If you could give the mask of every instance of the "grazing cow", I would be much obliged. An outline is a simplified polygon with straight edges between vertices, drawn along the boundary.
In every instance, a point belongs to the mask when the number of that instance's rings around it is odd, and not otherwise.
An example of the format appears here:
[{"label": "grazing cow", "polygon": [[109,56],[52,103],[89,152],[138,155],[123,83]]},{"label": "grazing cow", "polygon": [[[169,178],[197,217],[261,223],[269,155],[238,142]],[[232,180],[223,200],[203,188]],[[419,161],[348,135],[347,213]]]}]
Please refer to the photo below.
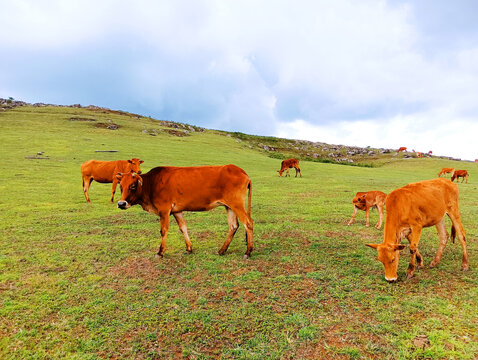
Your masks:
[{"label": "grazing cow", "polygon": [[384,214],[384,210],[385,200],[387,195],[380,191],[370,191],[368,192],[358,192],[352,201],[354,205],[354,211],[352,217],[347,225],[349,226],[353,223],[356,215],[359,209],[366,211],[366,226],[369,227],[369,212],[370,208],[377,208],[379,212],[379,221],[375,227],[380,230]]},{"label": "grazing cow", "polygon": [[456,170],[453,168],[442,168],[442,170],[438,173],[438,177],[441,177],[441,175],[445,175],[449,173],[452,173]]},{"label": "grazing cow", "polygon": [[[218,253],[222,255],[226,252],[231,241],[239,226],[238,219],[242,222],[246,230],[247,249],[244,258],[248,258],[253,250],[253,222],[251,218],[251,199],[252,183],[245,171],[234,165],[225,165],[223,166],[180,167],[157,167],[140,176],[133,172],[116,174],[122,190],[121,200],[117,204],[118,208],[127,209],[133,205],[140,204],[144,210],[160,216],[161,229],[161,243],[158,253],[161,257],[165,254],[170,215],[174,216],[185,239],[187,252],[192,253],[192,244],[189,237],[183,211],[207,211],[219,206],[226,206],[229,230],[226,241]],[[248,188],[249,189],[247,213],[245,207],[245,199]]]},{"label": "grazing cow", "polygon": [[103,161],[91,160],[84,162],[81,166],[81,170],[83,182],[83,189],[86,200],[89,204],[90,200],[88,192],[91,182],[94,180],[100,183],[113,183],[112,190],[111,202],[113,202],[116,188],[118,181],[115,175],[120,172],[128,172],[133,171],[136,173],[141,174],[140,165],[144,161],[137,158],[129,160]]},{"label": "grazing cow", "polygon": [[286,171],[286,175],[284,176],[289,176],[290,178],[289,169],[291,168],[295,168],[296,172],[296,178],[298,173],[300,174],[300,177],[302,177],[299,165],[299,161],[297,159],[293,158],[289,159],[287,159],[282,161],[281,165],[281,169],[277,172],[279,172],[279,176],[282,176],[282,174],[285,170]]},{"label": "grazing cow", "polygon": [[421,152],[416,152],[416,153],[417,158],[422,158],[423,157],[423,153]]},{"label": "grazing cow", "polygon": [[403,151],[404,152],[408,151],[407,150],[407,147],[400,147],[397,152],[399,153]]},{"label": "grazing cow", "polygon": [[427,154],[430,156],[432,156],[433,153],[430,149],[430,152],[429,150]]},{"label": "grazing cow", "polygon": [[469,175],[467,171],[468,170],[455,170],[451,178],[452,183],[455,179],[455,177],[458,183],[458,177],[462,177],[462,183],[464,179],[465,179],[467,184],[467,179]]},{"label": "grazing cow", "polygon": [[411,259],[407,272],[407,278],[412,278],[415,268],[415,259],[417,259],[419,268],[423,267],[423,258],[418,249],[421,232],[424,227],[436,226],[440,239],[438,250],[430,267],[434,267],[440,262],[448,237],[445,227],[445,213],[452,221],[451,235],[453,242],[457,234],[461,243],[463,252],[462,269],[467,271],[469,266],[466,245],[466,234],[461,219],[458,203],[458,186],[446,179],[439,178],[410,184],[395,190],[388,194],[386,201],[387,214],[385,223],[384,240],[382,244],[366,244],[378,250],[378,260],[382,262],[385,268],[385,277],[387,281],[392,282],[397,280],[397,272],[399,260],[399,251],[406,246],[399,243],[404,236],[409,240],[410,246]]}]

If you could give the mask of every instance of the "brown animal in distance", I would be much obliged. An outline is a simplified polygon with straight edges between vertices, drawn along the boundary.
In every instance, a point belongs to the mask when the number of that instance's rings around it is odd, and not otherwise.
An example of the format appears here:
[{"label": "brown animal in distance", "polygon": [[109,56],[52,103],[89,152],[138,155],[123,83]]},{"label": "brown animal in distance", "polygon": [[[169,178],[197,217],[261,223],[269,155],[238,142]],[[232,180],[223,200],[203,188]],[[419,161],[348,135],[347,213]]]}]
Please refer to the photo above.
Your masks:
[{"label": "brown animal in distance", "polygon": [[399,153],[403,151],[404,152],[408,151],[407,150],[407,147],[400,147],[397,152]]},{"label": "brown animal in distance", "polygon": [[284,176],[289,176],[290,178],[289,169],[291,168],[295,168],[296,172],[296,178],[298,173],[300,174],[300,177],[302,177],[301,172],[299,165],[299,160],[298,160],[294,158],[290,158],[292,159],[287,159],[282,161],[281,165],[281,169],[277,172],[279,172],[279,176],[282,176],[283,172],[286,171],[286,175]]},{"label": "brown animal in distance", "polygon": [[455,170],[452,175],[451,180],[452,182],[456,179],[458,183],[458,178],[461,177],[462,179],[462,184],[465,179],[467,184],[467,179],[469,175],[467,171],[468,170]]},{"label": "brown animal in distance", "polygon": [[112,191],[111,202],[114,202],[114,196],[118,181],[115,176],[117,173],[134,171],[136,173],[141,174],[140,165],[144,161],[137,158],[135,158],[128,160],[104,161],[93,160],[89,160],[81,164],[81,169],[83,184],[83,189],[86,200],[88,203],[90,202],[89,193],[88,193],[91,182],[94,180],[100,183],[112,183]]},{"label": "brown animal in distance", "polygon": [[383,221],[384,213],[385,200],[387,195],[380,191],[369,191],[367,192],[357,192],[352,202],[354,205],[354,211],[352,217],[347,225],[349,226],[353,223],[358,210],[364,210],[366,213],[366,226],[369,227],[369,210],[372,208],[377,208],[379,213],[379,220],[375,227],[380,230]]},{"label": "brown animal in distance", "polygon": [[[248,258],[253,250],[253,222],[251,218],[251,200],[252,182],[244,170],[234,165],[225,165],[223,166],[176,167],[157,167],[142,175],[133,172],[116,175],[122,189],[121,200],[117,203],[119,208],[123,210],[137,204],[141,205],[143,209],[160,217],[161,231],[161,243],[158,253],[161,257],[165,254],[170,215],[174,216],[185,239],[187,252],[192,253],[192,247],[183,213],[185,211],[207,211],[221,205],[226,208],[229,227],[229,232],[226,240],[219,252],[220,256],[226,252],[239,226],[238,219],[242,222],[246,230],[247,249],[244,258]],[[248,210],[245,209],[245,201],[248,188]]]},{"label": "brown animal in distance", "polygon": [[441,177],[441,175],[445,175],[449,173],[452,173],[456,170],[453,168],[442,168],[440,172],[438,173],[438,177]]},{"label": "brown animal in distance", "polygon": [[438,265],[441,260],[442,254],[448,239],[448,234],[445,228],[445,214],[452,220],[451,237],[453,242],[457,235],[461,243],[463,252],[462,269],[467,271],[469,267],[466,245],[466,233],[462,223],[458,203],[458,186],[446,179],[439,178],[410,184],[389,193],[386,199],[387,215],[385,223],[384,239],[382,244],[366,244],[378,251],[378,260],[383,263],[385,270],[385,277],[387,281],[392,282],[397,280],[397,272],[399,260],[399,251],[406,247],[399,242],[406,237],[409,241],[411,258],[407,273],[407,278],[411,278],[415,270],[415,261],[418,260],[418,265],[421,269],[424,265],[423,257],[417,249],[423,227],[436,226],[440,240],[439,247],[430,267]]}]

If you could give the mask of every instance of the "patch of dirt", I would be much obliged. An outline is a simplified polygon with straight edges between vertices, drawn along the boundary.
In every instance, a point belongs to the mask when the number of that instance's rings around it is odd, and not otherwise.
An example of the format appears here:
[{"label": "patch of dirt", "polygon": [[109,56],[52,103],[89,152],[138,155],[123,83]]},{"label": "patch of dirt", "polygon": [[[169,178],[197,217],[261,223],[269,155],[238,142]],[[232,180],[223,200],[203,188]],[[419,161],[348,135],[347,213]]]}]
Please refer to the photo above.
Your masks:
[{"label": "patch of dirt", "polygon": [[72,117],[68,120],[70,121],[89,122],[96,122],[97,120],[93,118],[77,117]]},{"label": "patch of dirt", "polygon": [[168,130],[163,130],[166,132],[171,135],[179,137],[182,137],[189,136],[189,132],[187,131],[176,130],[172,130],[166,129]]},{"label": "patch of dirt", "polygon": [[99,122],[94,124],[94,127],[97,128],[103,128],[111,130],[116,130],[120,128],[121,126],[110,121],[107,123]]},{"label": "patch of dirt", "polygon": [[135,257],[133,258],[129,258],[123,261],[119,264],[111,268],[110,272],[115,276],[125,278],[139,278],[147,280],[157,281],[161,274],[161,271],[157,267],[157,261],[147,258],[141,258]]}]

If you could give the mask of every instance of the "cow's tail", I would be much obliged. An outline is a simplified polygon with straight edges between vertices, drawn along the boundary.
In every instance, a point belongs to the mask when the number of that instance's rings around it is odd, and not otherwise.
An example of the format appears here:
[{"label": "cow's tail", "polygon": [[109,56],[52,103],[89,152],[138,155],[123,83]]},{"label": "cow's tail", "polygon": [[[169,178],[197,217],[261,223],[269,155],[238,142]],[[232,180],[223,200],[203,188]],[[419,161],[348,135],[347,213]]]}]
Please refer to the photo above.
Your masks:
[{"label": "cow's tail", "polygon": [[250,218],[251,216],[251,205],[252,189],[252,182],[253,181],[249,180],[248,187],[249,191],[248,196],[248,214]]},{"label": "cow's tail", "polygon": [[452,243],[456,242],[455,241],[456,235],[456,229],[454,225],[452,223],[451,231],[451,235]]}]

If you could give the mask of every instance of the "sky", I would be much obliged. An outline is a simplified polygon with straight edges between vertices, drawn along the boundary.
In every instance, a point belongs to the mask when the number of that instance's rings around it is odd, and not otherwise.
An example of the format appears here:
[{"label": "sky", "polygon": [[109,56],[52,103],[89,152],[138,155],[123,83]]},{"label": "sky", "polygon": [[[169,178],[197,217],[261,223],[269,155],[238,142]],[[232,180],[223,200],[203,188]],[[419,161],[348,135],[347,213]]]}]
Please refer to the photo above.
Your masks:
[{"label": "sky", "polygon": [[0,97],[36,103],[95,105],[215,129],[363,147],[396,148],[403,146],[419,151],[471,160],[478,158],[478,0],[419,0],[413,1],[387,0],[288,0],[164,0],[160,1],[84,0],[0,0]]}]

